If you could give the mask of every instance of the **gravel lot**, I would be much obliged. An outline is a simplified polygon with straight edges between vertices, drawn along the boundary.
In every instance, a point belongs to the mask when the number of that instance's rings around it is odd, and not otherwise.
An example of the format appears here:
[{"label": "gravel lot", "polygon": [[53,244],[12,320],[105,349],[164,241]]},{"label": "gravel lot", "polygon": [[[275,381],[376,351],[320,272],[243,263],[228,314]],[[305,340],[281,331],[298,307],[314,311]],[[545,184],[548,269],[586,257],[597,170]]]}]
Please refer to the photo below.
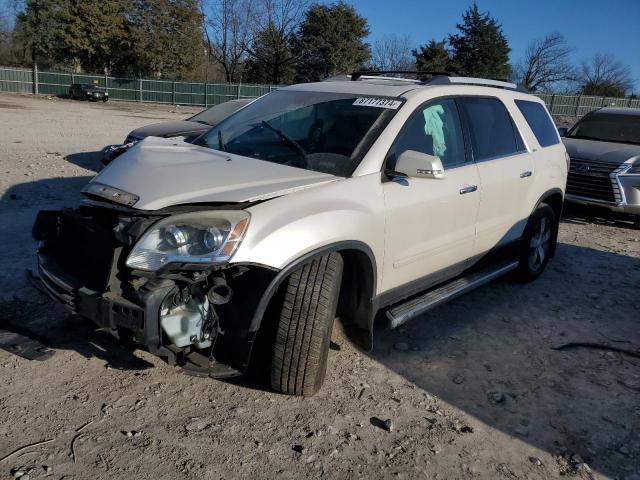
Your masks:
[{"label": "gravel lot", "polygon": [[[30,478],[83,479],[138,478],[160,479],[275,478],[505,478],[612,478],[640,480],[640,358],[615,351],[588,348],[552,349],[567,342],[592,342],[640,353],[640,233],[623,222],[587,216],[584,210],[571,209],[562,221],[558,254],[539,281],[525,286],[502,279],[435,310],[396,331],[378,331],[373,354],[361,353],[336,328],[326,384],[318,395],[306,400],[268,392],[258,379],[247,378],[224,382],[187,376],[144,351],[128,349],[45,299],[26,282],[23,271],[34,263],[30,229],[39,208],[77,203],[80,189],[100,166],[96,152],[104,145],[121,141],[130,129],[156,121],[185,118],[191,111],[181,108],[108,103],[104,105],[6,94],[0,96],[0,245],[0,328],[36,338],[53,350],[51,358],[34,362],[0,349],[0,458],[23,446],[47,440],[0,461],[0,478],[14,478],[27,471]],[[381,427],[390,418],[391,432]]]}]

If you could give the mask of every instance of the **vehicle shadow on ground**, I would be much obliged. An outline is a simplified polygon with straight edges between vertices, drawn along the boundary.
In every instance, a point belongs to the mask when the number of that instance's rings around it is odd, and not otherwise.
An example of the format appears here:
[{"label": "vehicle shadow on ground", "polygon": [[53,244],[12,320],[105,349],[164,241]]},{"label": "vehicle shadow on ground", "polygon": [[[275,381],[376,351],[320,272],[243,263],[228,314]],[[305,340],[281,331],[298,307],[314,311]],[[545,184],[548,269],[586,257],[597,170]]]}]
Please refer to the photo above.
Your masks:
[{"label": "vehicle shadow on ground", "polygon": [[68,162],[81,167],[85,169],[90,170],[97,172],[101,170],[103,166],[101,162],[102,155],[102,151],[95,151],[91,152],[81,152],[67,155],[63,158]]},{"label": "vehicle shadow on ground", "polygon": [[[640,359],[617,352],[586,348],[552,349],[567,342],[594,342],[640,352],[640,304],[637,289],[640,284],[640,259],[561,243],[557,255],[541,278],[530,284],[519,284],[504,278],[434,310],[394,331],[377,331],[373,359],[406,378],[426,392],[447,402],[484,424],[553,454],[568,457],[577,454],[592,467],[607,475],[624,477],[640,469]],[[611,279],[612,272],[620,273]]]},{"label": "vehicle shadow on ground", "polygon": [[635,216],[612,212],[604,208],[574,204],[565,204],[563,211],[563,220],[569,223],[582,225],[586,223],[591,223],[603,225],[613,225],[617,227],[631,229],[638,229],[638,227],[634,226],[634,222],[640,222],[640,218]]},{"label": "vehicle shadow on ground", "polygon": [[63,203],[72,205],[80,201],[82,197],[80,192],[86,184],[90,181],[92,177],[88,176],[50,178],[15,184],[6,190],[2,197],[4,205],[12,208],[30,206],[39,206],[45,209],[50,205]]}]

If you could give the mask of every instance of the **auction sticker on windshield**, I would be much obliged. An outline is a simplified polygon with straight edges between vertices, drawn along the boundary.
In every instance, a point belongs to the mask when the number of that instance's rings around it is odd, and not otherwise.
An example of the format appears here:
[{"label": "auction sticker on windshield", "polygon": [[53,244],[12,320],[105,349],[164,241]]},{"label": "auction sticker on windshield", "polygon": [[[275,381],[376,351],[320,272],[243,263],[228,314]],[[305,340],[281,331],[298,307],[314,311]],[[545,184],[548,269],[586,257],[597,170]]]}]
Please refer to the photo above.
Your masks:
[{"label": "auction sticker on windshield", "polygon": [[382,98],[360,97],[355,100],[353,104],[355,106],[363,106],[383,108],[390,109],[398,109],[402,102],[397,100]]}]

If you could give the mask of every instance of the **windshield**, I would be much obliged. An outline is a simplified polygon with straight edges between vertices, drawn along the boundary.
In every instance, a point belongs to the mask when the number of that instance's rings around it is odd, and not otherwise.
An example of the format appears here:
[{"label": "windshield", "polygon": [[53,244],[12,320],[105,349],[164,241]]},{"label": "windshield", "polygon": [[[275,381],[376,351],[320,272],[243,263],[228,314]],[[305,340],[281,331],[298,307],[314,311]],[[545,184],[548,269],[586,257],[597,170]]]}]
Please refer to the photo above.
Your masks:
[{"label": "windshield", "polygon": [[248,101],[242,100],[230,100],[205,110],[189,118],[188,120],[213,126],[216,125],[236,111],[248,103]]},{"label": "windshield", "polygon": [[351,175],[366,152],[403,102],[397,99],[380,97],[369,98],[351,94],[286,90],[279,90],[263,96],[210,130],[193,143],[235,154],[272,162],[346,177]]},{"label": "windshield", "polygon": [[571,138],[633,144],[640,144],[640,115],[619,114],[609,113],[595,113],[586,116],[580,121],[567,133],[566,137]]}]

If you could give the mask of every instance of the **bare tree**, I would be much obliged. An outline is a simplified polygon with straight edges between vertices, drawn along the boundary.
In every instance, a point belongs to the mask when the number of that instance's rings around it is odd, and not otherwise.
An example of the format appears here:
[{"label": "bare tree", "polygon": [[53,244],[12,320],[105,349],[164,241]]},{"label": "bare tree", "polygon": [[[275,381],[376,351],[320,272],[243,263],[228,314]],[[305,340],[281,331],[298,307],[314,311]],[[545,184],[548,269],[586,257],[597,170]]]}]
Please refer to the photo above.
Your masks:
[{"label": "bare tree", "polygon": [[256,10],[251,0],[217,0],[211,1],[203,0],[201,8],[204,19],[204,29],[210,57],[222,67],[227,83],[236,80],[247,55],[247,49],[252,38],[254,17]]},{"label": "bare tree", "polygon": [[560,84],[574,80],[577,72],[571,62],[571,56],[574,49],[568,45],[564,36],[559,33],[552,33],[541,38],[534,40],[528,47],[522,60],[515,68],[515,79],[525,88],[533,92],[552,89]]},{"label": "bare tree", "polygon": [[587,60],[582,63],[578,78],[581,93],[589,95],[618,96],[622,96],[632,88],[634,82],[631,76],[631,70],[629,66],[618,60],[614,56],[609,54],[597,53],[591,59]]},{"label": "bare tree", "polygon": [[371,60],[371,67],[378,70],[414,70],[414,60],[412,56],[411,41],[410,37],[406,35],[402,36],[394,34],[390,34],[377,39],[373,42],[371,50],[372,57]]},{"label": "bare tree", "polygon": [[309,0],[256,0],[254,4],[257,9],[257,13],[253,28],[252,40],[248,52],[251,58],[251,65],[254,77],[276,84],[292,79],[295,57],[291,48],[293,39],[309,5]]}]

